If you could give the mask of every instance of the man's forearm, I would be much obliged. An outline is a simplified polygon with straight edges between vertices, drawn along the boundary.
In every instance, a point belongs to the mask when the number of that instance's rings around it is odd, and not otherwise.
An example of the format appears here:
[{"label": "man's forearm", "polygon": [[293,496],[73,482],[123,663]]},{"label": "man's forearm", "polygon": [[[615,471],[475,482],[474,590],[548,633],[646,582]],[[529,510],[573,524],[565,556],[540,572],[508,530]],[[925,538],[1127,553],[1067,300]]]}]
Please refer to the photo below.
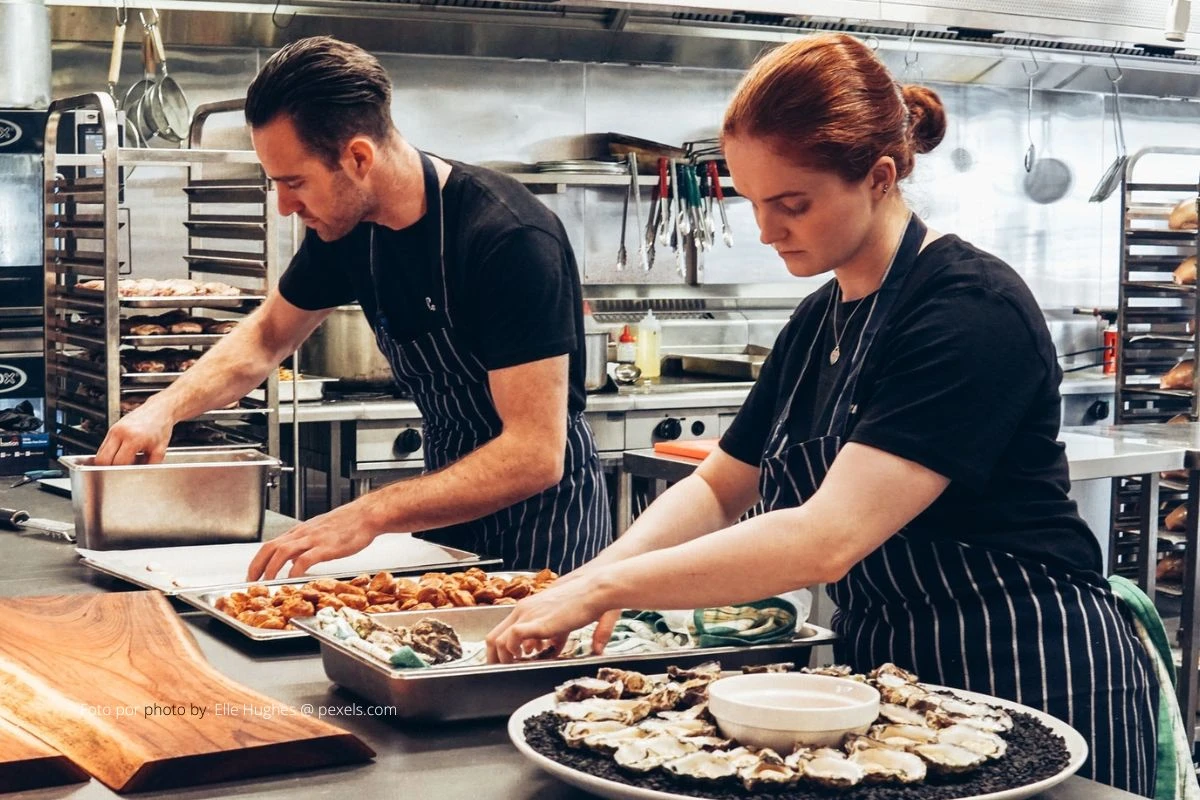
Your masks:
[{"label": "man's forearm", "polygon": [[[378,532],[393,531],[422,531],[477,519],[513,505],[549,488],[547,481],[538,477],[539,471],[530,469],[528,444],[516,436],[502,432],[498,437],[441,470],[385,486],[354,501],[362,518]],[[559,453],[558,460],[564,459],[566,453]]]},{"label": "man's forearm", "polygon": [[265,340],[262,327],[256,313],[247,319],[225,337],[165,390],[153,396],[147,403],[167,409],[173,420],[182,421],[238,401],[259,384],[290,350]]}]

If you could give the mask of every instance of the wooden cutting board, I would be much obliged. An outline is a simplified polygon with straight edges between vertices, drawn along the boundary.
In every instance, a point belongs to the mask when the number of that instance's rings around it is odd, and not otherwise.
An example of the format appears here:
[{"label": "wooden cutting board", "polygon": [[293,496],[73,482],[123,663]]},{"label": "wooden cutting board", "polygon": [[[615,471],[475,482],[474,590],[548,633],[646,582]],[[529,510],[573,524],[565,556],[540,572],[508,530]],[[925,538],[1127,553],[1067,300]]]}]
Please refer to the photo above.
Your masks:
[{"label": "wooden cutting board", "polygon": [[0,793],[4,793],[79,782],[88,780],[88,774],[77,767],[65,756],[29,734],[20,728],[0,719]]},{"label": "wooden cutting board", "polygon": [[158,592],[127,592],[90,595],[0,598],[0,716],[59,751],[114,791],[141,791],[370,760],[374,752],[353,735],[238,684],[212,668],[166,599]]}]

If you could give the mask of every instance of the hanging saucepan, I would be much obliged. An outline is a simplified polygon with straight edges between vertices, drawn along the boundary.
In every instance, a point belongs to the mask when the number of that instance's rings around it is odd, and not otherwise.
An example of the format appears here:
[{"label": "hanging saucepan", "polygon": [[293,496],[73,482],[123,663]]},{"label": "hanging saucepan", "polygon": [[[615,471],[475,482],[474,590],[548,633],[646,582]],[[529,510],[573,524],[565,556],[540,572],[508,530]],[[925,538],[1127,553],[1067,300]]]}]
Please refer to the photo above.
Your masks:
[{"label": "hanging saucepan", "polygon": [[148,118],[155,133],[162,138],[170,142],[179,143],[186,137],[190,123],[190,112],[187,98],[179,84],[169,75],[165,51],[157,24],[151,24],[151,38],[154,48],[154,54],[161,67],[161,75],[155,85],[149,89],[143,99],[143,103],[146,107],[144,113]]},{"label": "hanging saucepan", "polygon": [[1105,72],[1112,85],[1113,93],[1114,127],[1114,142],[1116,149],[1116,155],[1112,163],[1102,177],[1090,197],[1088,202],[1101,202],[1107,199],[1120,184],[1128,157],[1123,132],[1123,124],[1120,109],[1119,83],[1124,74],[1114,56],[1113,60],[1117,70],[1115,76],[1107,70]]}]

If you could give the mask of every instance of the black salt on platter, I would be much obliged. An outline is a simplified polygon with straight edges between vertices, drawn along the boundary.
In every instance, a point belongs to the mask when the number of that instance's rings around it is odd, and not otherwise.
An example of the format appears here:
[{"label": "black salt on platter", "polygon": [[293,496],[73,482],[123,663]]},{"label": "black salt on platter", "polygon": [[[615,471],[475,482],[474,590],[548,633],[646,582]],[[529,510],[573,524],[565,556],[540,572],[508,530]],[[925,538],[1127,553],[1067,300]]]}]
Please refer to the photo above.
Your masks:
[{"label": "black salt on platter", "polygon": [[593,776],[641,788],[713,800],[826,800],[833,797],[849,800],[952,800],[1008,790],[1034,783],[1060,773],[1069,764],[1069,754],[1064,740],[1030,715],[1009,710],[1014,726],[1003,735],[1008,744],[1006,754],[1000,759],[988,762],[967,774],[956,776],[938,776],[931,773],[919,784],[863,784],[847,790],[824,789],[802,784],[784,788],[749,791],[734,782],[708,786],[693,780],[679,778],[659,769],[643,774],[636,774],[623,769],[609,756],[586,749],[568,747],[559,732],[564,719],[551,710],[527,719],[524,725],[525,741],[535,751],[560,764]]}]

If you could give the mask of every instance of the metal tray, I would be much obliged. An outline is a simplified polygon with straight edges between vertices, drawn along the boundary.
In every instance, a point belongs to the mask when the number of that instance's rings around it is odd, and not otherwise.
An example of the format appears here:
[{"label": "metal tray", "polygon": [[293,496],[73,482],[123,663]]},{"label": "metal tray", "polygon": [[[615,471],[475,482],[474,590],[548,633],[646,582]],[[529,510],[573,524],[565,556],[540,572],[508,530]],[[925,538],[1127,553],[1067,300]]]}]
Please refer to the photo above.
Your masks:
[{"label": "metal tray", "polygon": [[[77,547],[84,565],[142,588],[156,590],[168,596],[205,593],[219,588],[230,592],[252,585],[242,579],[246,565],[261,546],[261,542],[250,543],[151,548],[128,551],[105,551],[97,554]],[[270,584],[301,583],[320,578],[342,578],[382,571],[405,574],[439,571],[455,571],[500,564],[498,559],[482,558],[475,553],[429,542],[421,543],[445,553],[444,560],[415,563],[411,553],[407,562],[401,562],[406,546],[400,539],[390,540],[386,533],[358,554],[331,562],[331,568],[299,578],[255,582]],[[187,573],[173,567],[173,563],[184,561],[197,572]],[[150,563],[158,563],[163,568],[154,572],[147,568]],[[194,580],[190,585],[177,586],[174,580]],[[222,577],[228,570],[240,577]]]},{"label": "metal tray", "polygon": [[265,300],[265,295],[256,295],[242,294],[235,296],[220,296],[214,295],[192,296],[130,297],[120,297],[118,303],[122,306],[140,308],[168,308],[191,307],[220,308],[238,308],[247,303]]},{"label": "metal tray", "polygon": [[140,347],[179,346],[203,346],[215,344],[221,340],[225,334],[169,334],[135,335],[120,335],[120,343]]},{"label": "metal tray", "polygon": [[182,454],[169,452],[161,463],[121,466],[97,466],[94,456],[63,456],[59,460],[70,472],[74,521],[81,546],[95,550],[123,549],[231,542],[252,542],[260,539],[268,484],[279,474],[280,460],[249,448],[234,452],[198,452]]},{"label": "metal tray", "polygon": [[[275,630],[258,628],[248,625],[217,609],[215,605],[217,599],[234,591],[243,591],[251,585],[265,585],[273,587],[284,585],[301,585],[320,578],[342,579],[356,577],[360,572],[337,575],[308,576],[303,578],[238,584],[198,591],[189,591],[178,594],[178,599],[215,618],[255,641],[270,641],[305,637],[310,635],[309,629]],[[414,577],[437,571],[462,571],[471,567],[485,568],[500,563],[498,559],[472,563],[457,562],[441,565],[435,564],[412,569],[374,570],[391,572],[395,577]],[[439,610],[413,611],[371,615],[382,620],[396,620],[387,624],[411,624]],[[441,610],[438,612],[461,611],[469,615],[479,615],[490,610],[500,609],[507,610],[509,606],[473,606]],[[509,571],[496,571],[487,574],[506,578],[536,574],[531,572]]]},{"label": "metal tray", "polygon": [[743,353],[693,354],[681,354],[676,356],[680,361],[680,368],[686,373],[695,373],[744,380],[757,380],[763,363],[769,353],[769,349],[750,346]]},{"label": "metal tray", "polygon": [[172,383],[184,373],[178,372],[162,371],[164,372],[124,372],[120,375],[122,381],[129,384],[154,385],[167,384]]},{"label": "metal tray", "polygon": [[[139,308],[168,308],[191,307],[222,308],[237,308],[246,303],[265,300],[265,295],[243,293],[238,295],[162,296],[121,296],[117,298],[120,306]],[[67,290],[64,294],[69,299],[79,300],[92,304],[104,302],[104,292],[99,290],[77,289]]]},{"label": "metal tray", "polygon": [[[700,648],[649,654],[626,654],[510,664],[458,667],[448,666],[403,670],[389,667],[316,629],[309,617],[292,622],[319,641],[324,669],[330,680],[374,703],[394,707],[397,718],[439,722],[505,716],[530,700],[553,690],[556,685],[573,678],[594,675],[598,666],[615,665],[645,673],[662,673],[668,665],[687,666],[718,659],[725,669],[736,669],[743,665],[793,661],[799,666],[807,665],[812,647],[833,642],[837,637],[831,630],[810,624],[791,642],[741,647]],[[385,624],[410,624],[421,618],[435,617],[452,625],[463,641],[479,641],[512,610],[509,606],[439,611],[407,612],[374,615],[374,619]]]},{"label": "metal tray", "polygon": [[[331,382],[335,382],[339,379],[334,378],[305,375],[295,382],[295,392],[297,402],[308,402],[319,401],[323,399],[323,384]],[[293,381],[281,379],[279,383],[279,402],[291,402],[293,398]],[[261,389],[256,389],[249,392],[247,396],[253,399],[265,402],[265,391]]]}]

